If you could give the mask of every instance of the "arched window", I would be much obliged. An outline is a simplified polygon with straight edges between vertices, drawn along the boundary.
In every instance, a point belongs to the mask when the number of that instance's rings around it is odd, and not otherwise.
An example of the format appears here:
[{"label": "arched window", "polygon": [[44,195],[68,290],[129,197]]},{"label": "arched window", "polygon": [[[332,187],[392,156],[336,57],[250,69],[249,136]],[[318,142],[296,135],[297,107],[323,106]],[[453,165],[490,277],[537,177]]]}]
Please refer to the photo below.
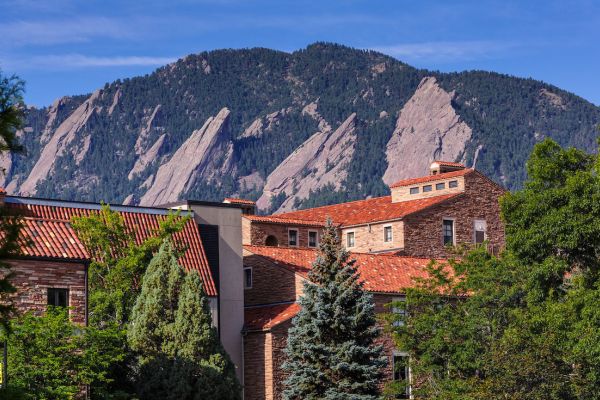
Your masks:
[{"label": "arched window", "polygon": [[271,246],[275,247],[278,246],[278,242],[276,237],[272,235],[268,235],[265,241],[265,245],[267,246]]}]

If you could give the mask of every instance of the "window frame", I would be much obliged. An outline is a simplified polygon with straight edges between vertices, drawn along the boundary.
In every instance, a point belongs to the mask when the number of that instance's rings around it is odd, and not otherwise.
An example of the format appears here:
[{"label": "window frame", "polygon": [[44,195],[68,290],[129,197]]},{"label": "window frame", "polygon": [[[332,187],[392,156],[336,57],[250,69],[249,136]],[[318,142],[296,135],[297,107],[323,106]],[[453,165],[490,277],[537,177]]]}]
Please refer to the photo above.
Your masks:
[{"label": "window frame", "polygon": [[424,185],[422,188],[422,192],[424,193],[428,193],[433,191],[433,185],[429,184],[430,185]]},{"label": "window frame", "polygon": [[[395,327],[400,327],[405,325],[406,316],[407,314],[406,309],[401,309],[391,306],[392,314],[398,315],[402,315],[403,316],[403,320],[394,320],[392,324],[394,328]],[[392,299],[392,303],[400,302],[404,302],[405,305],[406,303],[406,297],[393,297]]]},{"label": "window frame", "polygon": [[[393,225],[391,224],[387,224],[383,226],[383,242],[386,243],[393,243],[394,239],[393,238],[394,234],[393,233]],[[390,233],[390,240],[387,240],[386,233],[386,229],[388,229],[389,227]]]},{"label": "window frame", "polygon": [[420,192],[420,188],[418,187],[413,187],[409,188],[409,194],[412,195],[419,194]]},{"label": "window frame", "polygon": [[401,380],[396,379],[396,368],[397,358],[402,358],[406,359],[405,368],[405,379],[407,384],[406,387],[406,392],[398,397],[398,399],[410,399],[412,396],[411,383],[412,377],[410,365],[410,357],[407,352],[397,351],[393,351],[392,356],[391,364],[392,368],[392,374],[391,379],[393,382],[397,382]]},{"label": "window frame", "polygon": [[[48,287],[47,290],[47,306],[61,307],[68,308],[70,303],[70,292],[69,288]],[[51,304],[50,300],[51,298],[51,293],[53,293],[52,297],[54,297],[54,301],[56,301],[58,296],[60,292],[64,292],[65,294],[65,305],[61,305]]]},{"label": "window frame", "polygon": [[[476,244],[481,244],[487,240],[487,223],[485,219],[475,219],[473,222],[473,243]],[[483,233],[483,241],[478,243],[477,240],[477,224],[479,223],[483,223],[484,228]]]},{"label": "window frame", "polygon": [[[243,267],[244,275],[244,290],[251,289],[253,288],[253,268],[250,266],[245,266]],[[247,271],[249,271],[250,283],[250,285],[248,285],[248,276]]]},{"label": "window frame", "polygon": [[459,184],[458,186],[458,180],[452,180],[448,182],[448,186],[450,189],[453,188],[458,188]]},{"label": "window frame", "polygon": [[[346,247],[348,248],[352,248],[356,247],[356,235],[354,230],[350,231],[348,231],[345,233],[346,239]],[[352,244],[350,247],[349,242],[349,238],[351,233],[352,237]]]},{"label": "window frame", "polygon": [[456,219],[451,217],[443,217],[442,220],[442,244],[444,247],[450,244],[451,243],[446,243],[445,238],[446,237],[445,232],[445,221],[449,221],[452,222],[452,246],[456,246]]},{"label": "window frame", "polygon": [[439,182],[435,184],[435,190],[445,190],[446,188],[446,182]]},{"label": "window frame", "polygon": [[[317,248],[319,245],[319,231],[317,230],[308,230],[307,237],[307,247],[312,248]],[[311,233],[315,233],[315,245],[313,246],[311,246],[310,241],[310,237]]]},{"label": "window frame", "polygon": [[[288,234],[287,243],[289,247],[298,247],[299,245],[299,229],[297,228],[288,228]],[[295,244],[291,244],[291,240],[290,234],[292,231],[295,232]]]}]

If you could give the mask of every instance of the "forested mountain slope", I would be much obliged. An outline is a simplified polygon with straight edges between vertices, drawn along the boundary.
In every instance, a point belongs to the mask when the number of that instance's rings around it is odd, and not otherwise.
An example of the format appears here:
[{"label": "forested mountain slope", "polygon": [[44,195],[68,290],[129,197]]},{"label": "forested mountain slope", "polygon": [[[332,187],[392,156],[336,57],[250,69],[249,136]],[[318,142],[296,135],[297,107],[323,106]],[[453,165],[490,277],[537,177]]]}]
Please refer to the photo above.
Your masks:
[{"label": "forested mountain slope", "polygon": [[318,43],[291,54],[267,49],[220,50],[188,56],[145,76],[116,81],[88,95],[62,98],[47,108],[29,109],[27,127],[19,134],[29,153],[1,160],[6,172],[2,183],[10,193],[69,199],[135,204],[156,205],[181,198],[220,200],[227,195],[258,199],[261,210],[285,210],[385,194],[393,180],[427,173],[427,165],[435,158],[460,161],[475,166],[511,190],[520,187],[525,177],[525,162],[534,143],[550,136],[560,143],[595,151],[600,108],[574,95],[542,82],[479,71],[448,74],[417,69],[382,54],[331,44]]}]

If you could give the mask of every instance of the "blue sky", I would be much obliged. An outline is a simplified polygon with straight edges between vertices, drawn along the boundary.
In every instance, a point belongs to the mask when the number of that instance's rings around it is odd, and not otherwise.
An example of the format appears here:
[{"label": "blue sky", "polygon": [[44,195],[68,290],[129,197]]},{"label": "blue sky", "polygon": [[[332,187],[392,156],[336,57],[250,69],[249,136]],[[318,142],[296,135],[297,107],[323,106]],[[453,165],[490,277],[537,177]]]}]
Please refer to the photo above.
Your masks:
[{"label": "blue sky", "polygon": [[136,1],[0,0],[0,67],[4,74],[16,73],[27,82],[26,102],[39,106],[47,105],[60,96],[87,93],[117,79],[149,73],[159,66],[191,53],[221,48],[264,47],[292,51],[317,41],[331,41],[354,47],[380,50],[414,66],[444,71],[483,69],[542,80],[570,91],[600,105],[600,1],[487,1],[323,0],[317,1],[251,0],[142,0]]}]

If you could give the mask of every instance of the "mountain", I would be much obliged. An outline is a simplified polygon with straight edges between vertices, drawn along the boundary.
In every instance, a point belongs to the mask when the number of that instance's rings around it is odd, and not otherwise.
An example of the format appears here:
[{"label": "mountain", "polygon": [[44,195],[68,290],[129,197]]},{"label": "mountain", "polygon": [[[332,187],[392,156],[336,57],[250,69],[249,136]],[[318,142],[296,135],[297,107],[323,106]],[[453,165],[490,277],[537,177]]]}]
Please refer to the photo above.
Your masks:
[{"label": "mountain", "polygon": [[49,107],[28,109],[27,126],[19,135],[28,153],[2,158],[0,164],[7,171],[0,183],[9,193],[80,200],[149,205],[163,204],[183,197],[218,201],[229,195],[255,199],[262,210],[280,211],[386,194],[390,183],[400,179],[426,173],[431,159],[457,160],[478,168],[509,189],[518,189],[526,178],[525,162],[534,144],[548,136],[562,144],[595,151],[600,108],[572,94],[542,82],[482,71],[443,73],[417,69],[383,54],[319,42],[292,54],[268,49],[220,50],[188,56],[145,76],[115,81],[88,95],[60,98]]}]

